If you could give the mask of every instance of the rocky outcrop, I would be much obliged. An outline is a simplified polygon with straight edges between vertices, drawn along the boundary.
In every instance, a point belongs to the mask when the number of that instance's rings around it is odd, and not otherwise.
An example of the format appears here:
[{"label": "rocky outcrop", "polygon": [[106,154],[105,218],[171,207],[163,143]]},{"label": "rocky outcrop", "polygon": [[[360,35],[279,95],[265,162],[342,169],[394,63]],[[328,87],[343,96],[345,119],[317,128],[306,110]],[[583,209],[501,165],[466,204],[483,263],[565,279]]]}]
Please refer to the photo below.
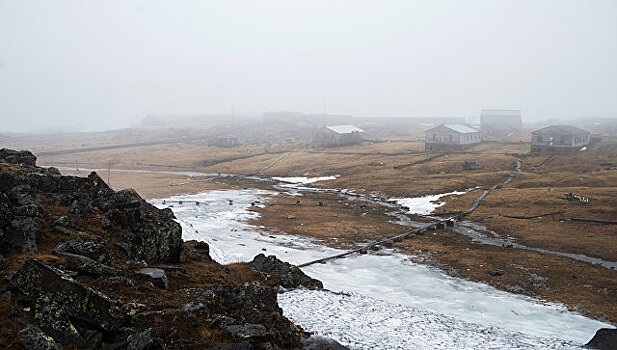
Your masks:
[{"label": "rocky outcrop", "polygon": [[29,259],[15,275],[10,282],[10,286],[27,296],[36,299],[44,295],[49,298],[49,303],[57,306],[68,318],[80,321],[92,327],[108,331],[116,330],[126,322],[125,316],[119,303],[107,296],[81,283],[76,281],[63,271],[34,259]]},{"label": "rocky outcrop", "polygon": [[223,266],[211,259],[207,242],[183,242],[181,228],[170,209],[160,210],[146,202],[133,190],[115,192],[94,172],[87,177],[62,176],[55,168],[46,169],[35,166],[36,157],[26,151],[0,150],[0,270],[4,278],[0,280],[0,310],[11,310],[0,314],[0,324],[13,324],[14,340],[10,347],[21,345],[28,349],[88,348],[93,349],[174,349],[178,348],[267,349],[302,348],[308,334],[284,317],[277,301],[277,289],[271,286],[320,288],[322,283],[305,275],[296,267],[272,257],[258,256],[249,264],[251,271],[247,265]]},{"label": "rocky outcrop", "polygon": [[252,261],[248,263],[248,266],[255,271],[263,274],[268,279],[274,279],[274,282],[285,288],[295,288],[302,286],[311,289],[323,288],[322,282],[312,278],[303,273],[299,268],[286,262],[282,261],[273,255],[267,257],[263,254],[258,254]]},{"label": "rocky outcrop", "polygon": [[608,350],[611,349],[617,349],[617,329],[602,328],[598,330],[594,336],[586,345],[587,346],[594,349]]},{"label": "rocky outcrop", "polygon": [[31,166],[35,166],[37,157],[33,155],[30,151],[23,150],[19,151],[4,148],[0,150],[0,163],[16,164],[21,165]]},{"label": "rocky outcrop", "polygon": [[[131,258],[153,263],[179,262],[182,249],[181,226],[173,220],[176,219],[170,209],[160,210],[145,201],[133,190],[113,191],[94,171],[87,177],[62,176],[53,171],[34,166],[35,157],[30,159],[28,153],[14,153],[9,150],[3,150],[0,155],[6,154],[5,159],[21,160],[19,171],[10,171],[0,170],[0,191],[4,193],[0,198],[0,229],[7,232],[3,238],[16,248],[24,247],[36,253],[36,238],[32,236],[36,230],[36,219],[42,215],[42,209],[33,200],[38,195],[45,195],[57,205],[70,207],[68,216],[58,217],[53,226],[59,231],[70,235],[72,226],[80,222],[90,214],[101,213],[110,213],[102,221],[108,220],[108,226],[124,232],[127,243],[131,245]],[[6,228],[8,222],[11,227]]]}]

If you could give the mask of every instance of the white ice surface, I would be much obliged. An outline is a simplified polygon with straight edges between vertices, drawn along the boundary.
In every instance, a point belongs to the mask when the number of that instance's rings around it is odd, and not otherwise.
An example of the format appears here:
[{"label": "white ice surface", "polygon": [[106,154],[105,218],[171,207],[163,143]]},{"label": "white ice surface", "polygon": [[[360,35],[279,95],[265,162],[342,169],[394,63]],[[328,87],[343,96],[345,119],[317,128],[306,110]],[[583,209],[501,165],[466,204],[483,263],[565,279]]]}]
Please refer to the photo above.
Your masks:
[{"label": "white ice surface", "polygon": [[320,181],[334,180],[339,176],[326,176],[322,177],[311,177],[313,178],[305,177],[273,177],[272,179],[288,183],[297,184],[308,184]]},{"label": "white ice surface", "polygon": [[408,209],[408,214],[415,214],[426,215],[431,213],[437,208],[443,206],[446,202],[435,202],[440,198],[451,195],[459,195],[467,192],[459,192],[456,191],[448,193],[420,197],[410,198],[392,198],[388,201],[392,201]]},{"label": "white ice surface", "polygon": [[[318,334],[328,335],[356,348],[372,348],[376,341],[385,344],[399,344],[380,348],[491,348],[531,348],[568,347],[587,342],[599,328],[612,326],[568,311],[560,305],[543,303],[530,298],[501,291],[487,285],[450,277],[436,269],[410,262],[405,255],[390,252],[386,255],[372,254],[353,256],[323,264],[316,264],[303,269],[307,274],[322,281],[327,289],[334,291],[351,291],[351,298],[327,292],[298,290],[281,295],[280,300],[286,316]],[[212,258],[222,263],[249,261],[258,253],[273,254],[283,260],[296,264],[335,254],[342,251],[319,245],[307,239],[280,234],[272,235],[244,222],[259,215],[249,209],[252,203],[263,200],[262,196],[277,193],[268,191],[248,189],[237,190],[211,191],[196,195],[178,196],[167,199],[183,227],[183,239],[206,241],[210,246]],[[413,332],[409,337],[393,336],[392,324],[402,331]],[[152,200],[153,204],[163,208],[162,200]],[[384,334],[384,338],[375,338],[375,334]],[[458,343],[452,342],[461,338],[467,339]],[[423,336],[415,332],[432,333]],[[184,204],[178,205],[177,200],[182,200]],[[392,335],[392,341],[384,340]],[[431,336],[431,341],[422,338]]]}]

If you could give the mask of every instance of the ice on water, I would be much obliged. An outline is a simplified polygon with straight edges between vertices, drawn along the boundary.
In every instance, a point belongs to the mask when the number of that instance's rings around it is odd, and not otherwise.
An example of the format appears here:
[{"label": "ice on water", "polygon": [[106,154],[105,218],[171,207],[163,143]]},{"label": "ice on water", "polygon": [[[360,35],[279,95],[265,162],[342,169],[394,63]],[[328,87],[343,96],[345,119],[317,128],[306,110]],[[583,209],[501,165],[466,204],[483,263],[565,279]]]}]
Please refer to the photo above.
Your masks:
[{"label": "ice on water", "polygon": [[[571,348],[587,342],[599,328],[611,326],[568,311],[561,305],[542,303],[530,298],[501,291],[487,285],[450,277],[436,269],[410,262],[407,256],[393,251],[387,251],[385,255],[369,254],[349,257],[324,264],[316,264],[303,269],[309,276],[322,280],[327,291],[294,290],[278,296],[286,316],[319,335],[328,335],[354,348],[367,349],[379,344],[378,348]],[[250,210],[251,205],[262,205],[265,196],[277,195],[277,192],[251,189],[211,191],[195,195],[177,196],[166,199],[166,206],[159,199],[151,202],[160,207],[171,206],[182,226],[185,240],[195,239],[209,243],[212,257],[222,263],[249,261],[258,253],[273,254],[286,261],[296,264],[335,254],[342,251],[320,245],[310,239],[267,232],[246,222],[259,214]]]}]

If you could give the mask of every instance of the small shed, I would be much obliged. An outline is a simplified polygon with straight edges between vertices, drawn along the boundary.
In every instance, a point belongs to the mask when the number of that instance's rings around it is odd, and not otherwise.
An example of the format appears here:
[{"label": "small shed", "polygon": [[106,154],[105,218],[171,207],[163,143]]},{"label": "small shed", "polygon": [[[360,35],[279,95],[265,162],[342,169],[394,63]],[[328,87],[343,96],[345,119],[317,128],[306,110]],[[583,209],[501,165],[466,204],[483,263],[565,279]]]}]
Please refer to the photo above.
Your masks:
[{"label": "small shed", "polygon": [[235,147],[239,145],[240,144],[238,138],[235,136],[217,136],[209,142],[209,146],[228,147]]},{"label": "small shed", "polygon": [[461,150],[473,145],[481,142],[482,140],[481,132],[473,127],[461,124],[445,124],[430,129],[426,131],[425,150],[429,151],[450,150]]},{"label": "small shed", "polygon": [[570,154],[579,151],[580,149],[589,145],[591,140],[591,133],[587,131],[577,127],[569,125],[552,125],[532,132],[531,149],[531,154]]},{"label": "small shed", "polygon": [[325,126],[315,131],[313,137],[313,147],[337,147],[358,144],[363,141],[364,130],[361,129],[353,125],[336,125],[332,126]]}]

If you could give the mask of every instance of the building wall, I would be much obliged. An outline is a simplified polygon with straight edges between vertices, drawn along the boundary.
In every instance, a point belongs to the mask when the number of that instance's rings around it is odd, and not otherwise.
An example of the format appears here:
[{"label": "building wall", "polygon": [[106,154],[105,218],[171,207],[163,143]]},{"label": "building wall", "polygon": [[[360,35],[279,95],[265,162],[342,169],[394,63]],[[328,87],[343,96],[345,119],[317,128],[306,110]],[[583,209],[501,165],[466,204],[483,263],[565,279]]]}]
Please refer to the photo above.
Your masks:
[{"label": "building wall", "polygon": [[589,144],[591,138],[591,134],[578,134],[574,135],[570,134],[564,134],[555,129],[550,129],[544,132],[532,134],[531,151],[532,154],[536,154],[559,153],[559,154],[572,153]]},{"label": "building wall", "polygon": [[358,132],[354,132],[345,134],[339,134],[329,129],[325,128],[321,128],[314,133],[313,138],[313,147],[337,147],[358,144],[362,142],[363,140],[362,134]]},{"label": "building wall", "polygon": [[522,130],[522,119],[519,112],[512,115],[499,115],[483,114],[480,118],[482,129],[487,135],[495,135],[504,134],[509,132],[513,132]]},{"label": "building wall", "polygon": [[459,150],[471,145],[479,143],[482,141],[480,132],[470,133],[455,133],[427,132],[426,135],[425,150],[443,150],[448,149]]}]

